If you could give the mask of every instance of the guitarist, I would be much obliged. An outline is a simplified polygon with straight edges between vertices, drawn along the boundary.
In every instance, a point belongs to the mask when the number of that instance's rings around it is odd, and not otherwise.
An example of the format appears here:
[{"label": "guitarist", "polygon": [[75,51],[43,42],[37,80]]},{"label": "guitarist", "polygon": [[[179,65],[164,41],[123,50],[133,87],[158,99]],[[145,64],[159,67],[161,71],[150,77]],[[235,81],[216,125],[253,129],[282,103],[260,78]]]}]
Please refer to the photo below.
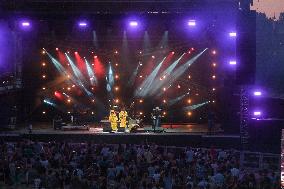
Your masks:
[{"label": "guitarist", "polygon": [[151,114],[152,119],[153,121],[152,128],[154,131],[155,133],[156,129],[156,128],[160,127],[161,121],[161,117],[162,117],[161,113],[161,109],[159,107],[155,107],[157,108],[154,108],[152,113]]}]

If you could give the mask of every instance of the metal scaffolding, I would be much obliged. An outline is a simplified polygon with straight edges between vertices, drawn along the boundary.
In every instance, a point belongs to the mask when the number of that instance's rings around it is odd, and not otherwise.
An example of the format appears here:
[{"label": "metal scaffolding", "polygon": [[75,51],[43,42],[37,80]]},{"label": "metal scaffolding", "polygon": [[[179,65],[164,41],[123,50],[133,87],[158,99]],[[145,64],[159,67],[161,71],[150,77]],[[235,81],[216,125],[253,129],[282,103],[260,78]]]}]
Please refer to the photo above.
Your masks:
[{"label": "metal scaffolding", "polygon": [[248,146],[249,140],[248,121],[249,123],[249,99],[248,86],[241,86],[240,93],[240,136],[241,150],[246,150]]}]

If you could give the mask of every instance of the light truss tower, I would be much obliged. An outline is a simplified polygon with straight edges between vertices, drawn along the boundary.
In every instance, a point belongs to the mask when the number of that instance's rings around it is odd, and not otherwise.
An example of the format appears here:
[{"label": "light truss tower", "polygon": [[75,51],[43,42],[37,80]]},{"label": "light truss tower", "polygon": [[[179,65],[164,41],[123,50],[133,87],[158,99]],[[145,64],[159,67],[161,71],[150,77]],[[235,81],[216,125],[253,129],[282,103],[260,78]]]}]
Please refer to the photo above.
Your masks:
[{"label": "light truss tower", "polygon": [[249,133],[248,129],[249,121],[249,99],[248,86],[242,85],[240,91],[240,136],[241,150],[245,150],[248,148],[249,140]]}]

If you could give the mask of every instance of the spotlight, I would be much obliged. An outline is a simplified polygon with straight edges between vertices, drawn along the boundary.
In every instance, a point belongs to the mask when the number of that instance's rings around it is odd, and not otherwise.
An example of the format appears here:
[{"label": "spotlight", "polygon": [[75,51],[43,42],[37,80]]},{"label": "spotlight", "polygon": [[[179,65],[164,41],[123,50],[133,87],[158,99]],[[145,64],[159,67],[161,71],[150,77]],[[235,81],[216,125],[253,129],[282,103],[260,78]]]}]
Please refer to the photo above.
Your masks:
[{"label": "spotlight", "polygon": [[45,110],[44,112],[43,110],[42,114],[46,114]]},{"label": "spotlight", "polygon": [[191,104],[192,100],[191,102],[191,99],[188,99],[187,102],[189,104]]},{"label": "spotlight", "polygon": [[67,102],[70,103],[71,101],[71,99],[68,99]]},{"label": "spotlight", "polygon": [[143,78],[143,76],[141,75],[138,77]]},{"label": "spotlight", "polygon": [[118,91],[119,89],[119,87],[115,87],[115,91]]},{"label": "spotlight", "polygon": [[120,77],[117,75],[115,75],[115,79],[118,79]]},{"label": "spotlight", "polygon": [[117,99],[116,98],[115,103],[119,103],[119,99]]},{"label": "spotlight", "polygon": [[261,116],[261,112],[260,111],[256,111],[252,114],[255,116]]},{"label": "spotlight", "polygon": [[43,87],[42,86],[42,90],[45,90],[47,88]]},{"label": "spotlight", "polygon": [[172,55],[176,54],[174,53],[176,52],[171,52]]},{"label": "spotlight", "polygon": [[118,51],[117,50],[113,53],[118,54]]},{"label": "spotlight", "polygon": [[45,50],[42,50],[42,54],[44,55],[46,53]]},{"label": "spotlight", "polygon": [[57,48],[54,50],[58,51],[60,49]]},{"label": "spotlight", "polygon": [[164,117],[166,114],[166,112],[163,112]]},{"label": "spotlight", "polygon": [[43,67],[47,65],[46,64],[44,61],[42,64]]},{"label": "spotlight", "polygon": [[188,111],[187,114],[189,116],[193,115],[192,114],[192,112]]},{"label": "spotlight", "polygon": [[188,22],[188,26],[192,26],[190,27],[195,26],[196,26],[196,21],[194,20],[189,20]]},{"label": "spotlight", "polygon": [[30,22],[24,21],[26,22],[22,22],[21,25],[24,27],[29,27],[30,26]]},{"label": "spotlight", "polygon": [[181,86],[180,85],[177,86],[180,90]]},{"label": "spotlight", "polygon": [[191,76],[189,74],[188,79],[191,79]]},{"label": "spotlight", "polygon": [[142,51],[139,51],[139,54],[142,54]]},{"label": "spotlight", "polygon": [[66,89],[69,91],[72,89],[69,87]]},{"label": "spotlight", "polygon": [[92,115],[94,115],[94,112],[91,112]]},{"label": "spotlight", "polygon": [[214,49],[212,52],[213,55],[216,55],[217,53],[216,49],[215,51]]},{"label": "spotlight", "polygon": [[152,58],[155,59],[155,57],[156,56],[152,55]]},{"label": "spotlight", "polygon": [[212,66],[215,67],[218,65],[215,63],[213,63]]},{"label": "spotlight", "polygon": [[214,88],[211,90],[215,91],[217,89]]},{"label": "spotlight", "polygon": [[252,94],[254,94],[254,96],[261,96],[262,94],[262,92],[260,91],[256,91]]},{"label": "spotlight", "polygon": [[78,26],[84,28],[82,27],[87,27],[87,23],[83,21],[82,21],[78,23]]},{"label": "spotlight", "polygon": [[163,102],[164,103],[168,102],[164,99]]},{"label": "spotlight", "polygon": [[236,37],[237,35],[237,33],[235,32],[230,32],[229,35],[231,37]]},{"label": "spotlight", "polygon": [[131,27],[137,27],[138,26],[138,22],[136,21],[130,21],[129,24]]},{"label": "spotlight", "polygon": [[43,77],[45,80],[46,76],[47,75],[42,75],[42,79]]},{"label": "spotlight", "polygon": [[236,65],[236,61],[232,60],[228,63],[231,65]]},{"label": "spotlight", "polygon": [[212,79],[216,79],[216,76],[214,75],[213,74]]},{"label": "spotlight", "polygon": [[96,54],[94,57],[95,58],[97,58]]},{"label": "spotlight", "polygon": [[141,99],[140,98],[139,103],[143,103],[143,100]]},{"label": "spotlight", "polygon": [[143,115],[143,112],[139,112],[140,115]]},{"label": "spotlight", "polygon": [[77,50],[76,52],[75,50],[75,54],[78,54]]},{"label": "spotlight", "polygon": [[92,102],[94,103],[95,101],[93,98]]},{"label": "spotlight", "polygon": [[118,63],[116,63],[115,66],[118,66]]}]

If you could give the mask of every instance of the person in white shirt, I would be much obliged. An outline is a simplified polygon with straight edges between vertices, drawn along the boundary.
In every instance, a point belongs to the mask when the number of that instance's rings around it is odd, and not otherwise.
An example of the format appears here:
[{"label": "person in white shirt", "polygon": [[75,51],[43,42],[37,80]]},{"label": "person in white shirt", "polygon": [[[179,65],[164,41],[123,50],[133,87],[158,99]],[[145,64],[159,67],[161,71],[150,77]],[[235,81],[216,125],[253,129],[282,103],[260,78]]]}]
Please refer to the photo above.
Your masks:
[{"label": "person in white shirt", "polygon": [[49,163],[47,159],[43,158],[40,160],[41,167],[42,165],[44,168],[48,168]]},{"label": "person in white shirt", "polygon": [[189,162],[189,163],[193,161],[194,153],[190,148],[186,151],[186,156],[187,160],[186,158],[187,162]]},{"label": "person in white shirt", "polygon": [[218,160],[223,159],[225,159],[227,156],[226,152],[222,150],[222,152],[221,150],[218,154]]},{"label": "person in white shirt", "polygon": [[213,181],[214,184],[219,187],[222,187],[224,183],[225,179],[222,173],[219,172],[212,177]]},{"label": "person in white shirt", "polygon": [[151,163],[152,161],[153,156],[150,150],[147,150],[144,154],[145,159],[146,157],[147,163]]},{"label": "person in white shirt", "polygon": [[198,183],[198,187],[201,189],[206,189],[209,184],[204,178]]},{"label": "person in white shirt", "polygon": [[235,168],[232,168],[230,171],[232,176],[235,177],[239,177],[239,173],[240,173],[239,169]]},{"label": "person in white shirt", "polygon": [[123,163],[118,164],[115,168],[116,172],[115,170],[116,174],[117,175],[124,173],[124,167]]}]

